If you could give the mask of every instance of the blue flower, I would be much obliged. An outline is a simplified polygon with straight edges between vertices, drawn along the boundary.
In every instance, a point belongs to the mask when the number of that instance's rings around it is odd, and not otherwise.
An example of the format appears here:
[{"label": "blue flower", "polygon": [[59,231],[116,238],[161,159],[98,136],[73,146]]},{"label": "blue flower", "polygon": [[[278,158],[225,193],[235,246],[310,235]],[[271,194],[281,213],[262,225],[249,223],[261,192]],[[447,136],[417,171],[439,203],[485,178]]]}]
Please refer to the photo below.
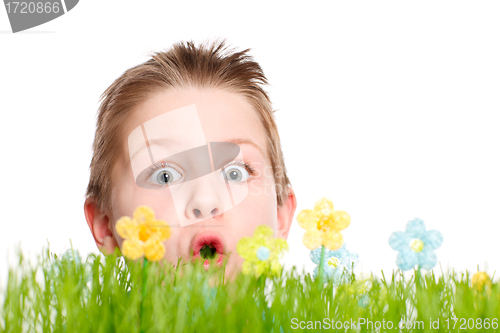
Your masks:
[{"label": "blue flower", "polygon": [[421,268],[429,270],[433,268],[437,262],[437,257],[434,250],[440,247],[443,241],[443,236],[439,231],[435,230],[426,231],[424,223],[421,219],[415,218],[407,223],[405,232],[398,231],[393,233],[390,238],[389,241],[390,246],[395,250],[399,251],[396,261],[397,266],[403,270],[408,270],[417,265]]},{"label": "blue flower", "polygon": [[[196,274],[193,280],[195,281],[189,280],[186,281],[186,289],[191,290],[197,285],[201,287],[199,292],[196,295],[197,300],[201,300],[204,301],[204,309],[207,310],[215,302],[217,293],[217,288],[210,286],[207,278],[202,274]],[[174,286],[173,290],[180,293],[183,289],[179,286]],[[188,305],[191,300],[190,298],[192,293],[186,293]]]},{"label": "blue flower", "polygon": [[[323,265],[323,271],[324,281],[332,279],[335,284],[347,281],[347,273],[352,273],[352,268],[358,264],[359,260],[359,254],[346,250],[346,244],[344,243],[341,248],[333,251],[325,248],[325,251]],[[314,277],[316,278],[318,274],[319,266],[321,259],[321,253],[322,247],[312,250],[310,256],[312,261],[317,265],[314,271]],[[344,268],[347,270],[343,277]]]},{"label": "blue flower", "polygon": [[58,276],[62,270],[61,267],[66,264],[74,262],[76,265],[80,265],[84,264],[85,268],[85,280],[88,281],[92,273],[91,265],[87,262],[84,262],[78,250],[67,249],[60,257],[55,254],[54,255],[55,260],[53,262],[52,269],[55,276]]},{"label": "blue flower", "polygon": [[370,300],[369,296],[365,294],[366,295],[361,296],[358,301],[358,306],[363,307],[361,308],[366,308],[370,304]]}]

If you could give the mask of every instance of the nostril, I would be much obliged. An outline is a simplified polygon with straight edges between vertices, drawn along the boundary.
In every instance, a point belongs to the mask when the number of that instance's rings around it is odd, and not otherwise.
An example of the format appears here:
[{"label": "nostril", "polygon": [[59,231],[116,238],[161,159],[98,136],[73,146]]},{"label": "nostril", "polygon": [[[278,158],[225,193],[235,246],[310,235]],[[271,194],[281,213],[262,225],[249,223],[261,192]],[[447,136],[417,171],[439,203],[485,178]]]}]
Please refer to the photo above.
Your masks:
[{"label": "nostril", "polygon": [[[210,217],[206,215],[208,214],[204,214],[198,209],[193,209],[193,213],[195,218],[197,219],[202,218],[208,218]],[[213,208],[211,212],[211,217],[215,217],[219,213],[217,208]]]},{"label": "nostril", "polygon": [[214,208],[211,213],[213,215],[211,216],[216,216],[218,213],[218,209],[216,208]]}]

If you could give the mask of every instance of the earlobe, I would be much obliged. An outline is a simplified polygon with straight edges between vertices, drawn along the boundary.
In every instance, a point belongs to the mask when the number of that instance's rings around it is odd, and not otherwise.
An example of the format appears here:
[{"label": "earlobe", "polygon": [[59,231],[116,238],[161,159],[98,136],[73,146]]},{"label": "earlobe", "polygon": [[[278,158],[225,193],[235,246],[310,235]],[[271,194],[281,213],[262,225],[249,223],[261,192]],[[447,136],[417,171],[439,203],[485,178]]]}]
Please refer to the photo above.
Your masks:
[{"label": "earlobe", "polygon": [[114,236],[112,231],[109,227],[109,217],[104,213],[99,210],[96,205],[92,198],[87,198],[84,204],[84,211],[87,222],[90,230],[94,238],[96,244],[100,251],[105,255],[113,253],[115,249],[115,247],[119,247],[117,242]]},{"label": "earlobe", "polygon": [[287,239],[288,235],[293,219],[297,204],[296,199],[295,193],[291,187],[287,187],[287,191],[288,195],[285,201],[281,207],[278,207],[277,224],[277,237]]}]

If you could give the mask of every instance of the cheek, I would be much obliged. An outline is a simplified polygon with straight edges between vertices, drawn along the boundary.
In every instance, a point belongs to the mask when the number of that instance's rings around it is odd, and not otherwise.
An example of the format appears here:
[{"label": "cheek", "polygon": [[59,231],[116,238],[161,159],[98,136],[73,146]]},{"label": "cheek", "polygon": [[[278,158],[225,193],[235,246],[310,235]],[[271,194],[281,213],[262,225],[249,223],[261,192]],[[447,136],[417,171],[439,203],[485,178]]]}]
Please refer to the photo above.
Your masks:
[{"label": "cheek", "polygon": [[263,163],[260,161],[251,164],[255,171],[251,178],[249,182],[249,196],[260,196],[271,197],[276,196],[275,180],[274,173],[272,166]]},{"label": "cheek", "polygon": [[178,219],[170,192],[166,189],[160,189],[156,190],[150,189],[145,189],[138,186],[136,184],[124,183],[114,188],[112,207],[112,212],[113,230],[121,247],[122,239],[116,232],[116,228],[114,228],[118,219],[123,216],[132,217],[136,208],[143,205],[150,207],[153,211],[156,219],[162,220],[166,221],[169,225],[178,225]]},{"label": "cheek", "polygon": [[255,184],[252,185],[252,187],[257,189],[254,193],[258,196],[267,201],[268,205],[273,209],[276,204],[276,193],[274,172],[272,166],[265,163],[258,168],[255,180]]},{"label": "cheek", "polygon": [[267,225],[274,229],[275,231],[277,219],[277,207],[276,192],[274,186],[274,179],[261,176],[261,177],[254,179],[250,182],[248,195],[244,201],[239,215],[246,221],[246,225],[251,226],[252,232],[259,225]]}]

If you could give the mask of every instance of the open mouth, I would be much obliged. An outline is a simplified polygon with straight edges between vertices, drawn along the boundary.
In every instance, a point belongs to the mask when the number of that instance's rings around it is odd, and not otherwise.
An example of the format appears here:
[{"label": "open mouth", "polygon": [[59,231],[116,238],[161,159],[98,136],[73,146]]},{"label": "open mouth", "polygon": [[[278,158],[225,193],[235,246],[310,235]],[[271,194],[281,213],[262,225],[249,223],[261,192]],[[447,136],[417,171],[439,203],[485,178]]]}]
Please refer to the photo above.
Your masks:
[{"label": "open mouth", "polygon": [[211,245],[204,245],[200,250],[200,257],[202,257],[204,259],[213,259],[215,256],[216,252],[216,248]]},{"label": "open mouth", "polygon": [[208,268],[210,264],[210,260],[217,258],[217,264],[221,266],[222,262],[224,253],[224,245],[221,238],[217,233],[209,231],[199,233],[193,240],[192,243],[191,248],[193,252],[193,260],[200,258],[205,259],[204,264],[205,268]]}]

